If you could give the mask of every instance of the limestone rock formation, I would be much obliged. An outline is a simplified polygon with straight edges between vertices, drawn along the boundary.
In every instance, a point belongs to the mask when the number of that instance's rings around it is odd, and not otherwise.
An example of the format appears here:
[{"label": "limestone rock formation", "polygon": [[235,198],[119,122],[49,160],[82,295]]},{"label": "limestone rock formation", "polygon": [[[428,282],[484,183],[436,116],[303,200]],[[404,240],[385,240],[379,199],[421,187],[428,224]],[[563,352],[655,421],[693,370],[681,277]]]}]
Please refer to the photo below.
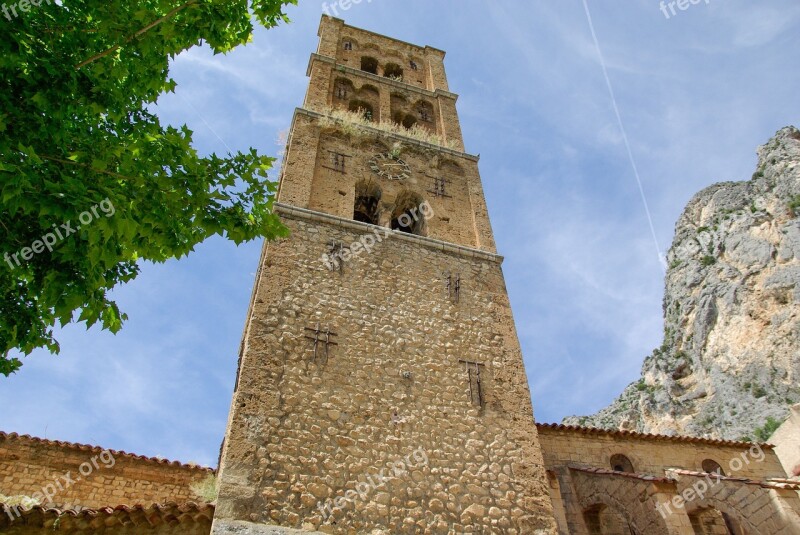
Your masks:
[{"label": "limestone rock formation", "polygon": [[613,404],[592,416],[566,418],[565,423],[667,434],[683,434],[727,439],[756,438],[753,430],[764,425],[769,416],[781,422],[788,414],[791,405],[800,401],[800,130],[787,126],[758,151],[758,168],[750,181],[718,183],[694,195],[677,223],[675,237],[669,253],[664,302],[665,329],[663,345],[645,359],[640,380],[628,386]]}]

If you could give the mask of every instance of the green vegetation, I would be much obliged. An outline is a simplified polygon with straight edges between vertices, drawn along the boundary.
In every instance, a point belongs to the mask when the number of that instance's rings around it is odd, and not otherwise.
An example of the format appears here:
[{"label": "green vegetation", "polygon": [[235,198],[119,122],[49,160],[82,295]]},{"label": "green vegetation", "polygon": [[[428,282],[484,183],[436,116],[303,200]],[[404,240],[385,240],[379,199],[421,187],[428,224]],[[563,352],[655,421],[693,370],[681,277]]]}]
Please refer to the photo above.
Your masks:
[{"label": "green vegetation", "polygon": [[190,489],[194,492],[198,499],[202,500],[205,503],[213,503],[216,501],[218,494],[217,477],[213,474],[209,474],[204,480],[190,484]]},{"label": "green vegetation", "polygon": [[705,267],[712,265],[716,263],[716,259],[715,257],[710,255],[705,255],[701,260],[701,265]]},{"label": "green vegetation", "polygon": [[[103,2],[36,3],[37,8],[21,10],[15,19],[0,18],[0,259],[22,256],[23,262],[0,261],[0,374],[10,375],[23,365],[14,351],[26,355],[41,347],[56,353],[60,349],[52,328],[76,321],[117,332],[126,318],[107,292],[138,277],[141,261],[163,262],[185,256],[206,239],[217,234],[238,243],[260,238],[278,238],[287,232],[271,209],[276,184],[265,179],[274,159],[260,155],[253,149],[233,154],[200,156],[194,147],[191,131],[185,126],[164,126],[151,110],[162,94],[175,91],[176,82],[168,76],[172,58],[202,43],[223,54],[251,40],[255,22],[269,28],[288,20],[282,10],[297,0],[190,0],[178,3],[161,0],[132,0]],[[81,227],[43,250],[42,239],[66,223],[75,228]],[[83,225],[82,215],[104,201],[114,212]]]},{"label": "green vegetation", "polygon": [[759,427],[754,430],[754,434],[757,440],[761,442],[767,442],[774,432],[780,427],[781,423],[771,417],[768,417],[766,422],[763,427]]},{"label": "green vegetation", "polygon": [[19,495],[7,496],[0,493],[0,503],[4,504],[9,507],[20,507],[26,509],[28,509],[41,504],[39,500],[33,498],[25,495]]},{"label": "green vegetation", "polygon": [[792,199],[789,203],[788,207],[792,217],[797,217],[800,212],[800,194]]}]

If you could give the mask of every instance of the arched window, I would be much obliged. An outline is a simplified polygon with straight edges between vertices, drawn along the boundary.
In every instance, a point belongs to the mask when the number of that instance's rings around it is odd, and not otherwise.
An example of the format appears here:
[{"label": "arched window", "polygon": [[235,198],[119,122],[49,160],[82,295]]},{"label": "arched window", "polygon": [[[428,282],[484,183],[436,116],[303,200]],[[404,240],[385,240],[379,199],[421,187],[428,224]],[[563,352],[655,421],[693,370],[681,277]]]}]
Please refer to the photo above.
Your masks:
[{"label": "arched window", "polygon": [[632,463],[629,458],[624,455],[620,454],[615,454],[611,456],[610,463],[612,470],[619,472],[634,473],[635,471]]},{"label": "arched window", "polygon": [[425,218],[422,213],[424,200],[417,194],[409,191],[405,191],[398,196],[395,202],[395,206],[392,213],[390,226],[394,230],[419,235],[424,235],[425,227]]},{"label": "arched window", "polygon": [[378,60],[372,57],[365,56],[361,58],[361,70],[368,73],[377,74],[378,70]]},{"label": "arched window", "polygon": [[715,461],[711,459],[706,459],[701,462],[702,470],[707,473],[723,475],[724,477],[725,474],[720,464]]},{"label": "arched window", "polygon": [[381,197],[381,191],[379,186],[372,180],[367,181],[361,180],[355,185],[355,194],[354,211],[353,220],[376,225],[379,223],[379,204]]},{"label": "arched window", "polygon": [[373,121],[374,114],[372,106],[368,103],[361,100],[354,100],[350,101],[348,109],[353,112],[357,112],[361,114],[367,121]]},{"label": "arched window", "polygon": [[346,79],[341,78],[337,79],[334,85],[334,97],[338,100],[345,100],[351,97],[351,95],[355,92],[355,88],[352,82]]},{"label": "arched window", "polygon": [[403,77],[403,69],[398,64],[394,63],[387,63],[384,69],[384,77],[402,81]]},{"label": "arched window", "polygon": [[432,105],[429,102],[424,101],[417,103],[417,113],[420,120],[424,122],[432,122],[434,113]]},{"label": "arched window", "polygon": [[352,51],[353,49],[353,45],[351,41],[344,41],[343,46],[345,51]]},{"label": "arched window", "polygon": [[407,114],[402,120],[401,124],[407,129],[411,129],[417,122],[417,118],[413,116],[415,115]]}]

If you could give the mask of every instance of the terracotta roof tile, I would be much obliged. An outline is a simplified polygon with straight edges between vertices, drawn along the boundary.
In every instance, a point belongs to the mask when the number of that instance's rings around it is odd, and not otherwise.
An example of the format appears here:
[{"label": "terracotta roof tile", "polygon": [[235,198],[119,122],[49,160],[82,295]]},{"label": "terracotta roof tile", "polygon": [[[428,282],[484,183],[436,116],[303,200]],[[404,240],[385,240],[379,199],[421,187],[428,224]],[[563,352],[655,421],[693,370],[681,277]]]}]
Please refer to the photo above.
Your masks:
[{"label": "terracotta roof tile", "polygon": [[[180,504],[164,504],[106,507],[96,509],[70,510],[62,510],[37,506],[27,510],[20,508],[18,517],[13,509],[0,516],[0,532],[18,523],[29,528],[58,528],[59,533],[69,534],[75,532],[105,533],[105,528],[112,534],[115,528],[125,526],[140,526],[144,529],[165,524],[171,525],[196,523],[210,526],[214,513],[215,505],[190,503]],[[0,504],[0,510],[8,507]]]},{"label": "terracotta roof tile", "polygon": [[649,482],[666,483],[675,484],[677,480],[666,477],[660,477],[644,474],[617,471],[585,465],[570,464],[567,468],[586,473],[610,476],[621,477]]},{"label": "terracotta roof tile", "polygon": [[777,478],[773,478],[765,480],[756,480],[747,478],[713,474],[708,473],[676,468],[671,468],[666,471],[681,475],[685,475],[703,478],[709,477],[715,480],[739,482],[740,483],[756,485],[766,488],[771,488],[795,490],[800,490],[800,482]]},{"label": "terracotta roof tile", "polygon": [[[622,438],[626,438],[700,444],[720,446],[741,447],[751,447],[755,443],[714,439],[677,435],[663,435],[642,433],[630,431],[615,430],[550,423],[537,423],[536,425],[539,430],[552,430],[597,435],[603,435]],[[760,444],[761,448],[772,449],[775,447],[770,444]]]},{"label": "terracotta roof tile", "polygon": [[15,440],[28,442],[61,448],[65,448],[94,453],[100,453],[104,451],[108,451],[116,458],[126,458],[176,467],[212,473],[216,471],[211,468],[205,467],[157,458],[143,456],[116,450],[109,450],[96,446],[53,440],[39,438],[28,435],[20,435],[16,433],[7,433],[0,431],[0,443],[7,440],[10,441]]}]

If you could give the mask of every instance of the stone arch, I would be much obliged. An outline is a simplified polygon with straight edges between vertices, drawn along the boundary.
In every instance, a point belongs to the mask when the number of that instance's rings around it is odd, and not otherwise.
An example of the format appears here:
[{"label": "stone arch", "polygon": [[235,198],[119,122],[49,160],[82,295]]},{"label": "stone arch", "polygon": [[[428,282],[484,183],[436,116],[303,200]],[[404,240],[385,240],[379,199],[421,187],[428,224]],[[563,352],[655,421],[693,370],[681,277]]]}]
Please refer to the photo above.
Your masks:
[{"label": "stone arch", "polygon": [[409,129],[413,128],[417,124],[417,120],[415,116],[410,113],[406,113],[402,118],[400,123],[404,128]]},{"label": "stone arch", "polygon": [[759,530],[747,518],[734,509],[724,501],[708,496],[704,498],[696,500],[691,503],[693,507],[687,511],[691,521],[692,515],[699,511],[710,510],[718,511],[723,517],[733,524],[741,531],[732,535],[772,535]]},{"label": "stone arch", "polygon": [[380,122],[380,118],[378,114],[380,109],[380,94],[378,89],[374,86],[370,84],[365,84],[360,87],[356,93],[356,99],[362,103],[367,104],[364,108],[371,110],[374,122]]},{"label": "stone arch", "polygon": [[411,105],[406,95],[396,92],[392,92],[390,95],[390,109],[392,121],[397,124],[402,124],[405,117],[409,112],[411,108]]},{"label": "stone arch", "polygon": [[419,119],[423,123],[430,123],[431,125],[435,123],[435,116],[434,105],[429,101],[425,99],[419,99],[414,105],[414,109]]},{"label": "stone arch", "polygon": [[380,209],[379,209],[382,192],[380,187],[374,179],[360,179],[355,185],[355,194],[353,220],[374,225],[378,224],[380,216]]},{"label": "stone arch", "polygon": [[360,68],[362,71],[377,75],[378,73],[378,61],[375,57],[371,56],[362,56],[361,59]]},{"label": "stone arch", "polygon": [[617,496],[606,490],[605,486],[601,486],[585,496],[580,497],[579,504],[581,511],[587,511],[594,507],[605,506],[621,514],[634,534],[640,534],[645,533],[645,529],[654,533],[668,533],[666,521],[656,512],[655,501],[651,498],[642,503],[636,500],[637,507],[630,507],[634,504],[622,503]]},{"label": "stone arch", "polygon": [[357,92],[354,84],[349,78],[337,77],[334,81],[334,101],[347,101]]},{"label": "stone arch", "polygon": [[385,64],[383,71],[383,76],[385,77],[394,79],[402,81],[404,74],[403,68],[399,64],[392,62]]},{"label": "stone arch", "polygon": [[392,230],[424,236],[427,230],[425,219],[421,208],[425,201],[422,196],[410,190],[407,189],[398,194],[395,200],[390,220],[390,226]]},{"label": "stone arch", "polygon": [[622,512],[602,503],[600,503],[583,510],[583,519],[589,534],[590,535],[623,535],[638,534],[642,533],[638,529],[634,527]]},{"label": "stone arch", "polygon": [[635,469],[633,464],[630,459],[626,456],[620,453],[616,453],[611,456],[609,461],[611,469],[617,472],[635,473]]},{"label": "stone arch", "polygon": [[342,38],[340,45],[340,49],[347,51],[355,51],[359,49],[358,42],[350,36],[346,36]]},{"label": "stone arch", "polygon": [[358,99],[354,99],[348,102],[348,110],[352,112],[357,112],[361,114],[367,120],[372,122],[375,119],[374,114],[374,109],[372,105],[368,102]]},{"label": "stone arch", "polygon": [[699,507],[687,512],[691,525],[695,535],[749,535],[748,532],[744,531],[737,519],[713,507]]}]

